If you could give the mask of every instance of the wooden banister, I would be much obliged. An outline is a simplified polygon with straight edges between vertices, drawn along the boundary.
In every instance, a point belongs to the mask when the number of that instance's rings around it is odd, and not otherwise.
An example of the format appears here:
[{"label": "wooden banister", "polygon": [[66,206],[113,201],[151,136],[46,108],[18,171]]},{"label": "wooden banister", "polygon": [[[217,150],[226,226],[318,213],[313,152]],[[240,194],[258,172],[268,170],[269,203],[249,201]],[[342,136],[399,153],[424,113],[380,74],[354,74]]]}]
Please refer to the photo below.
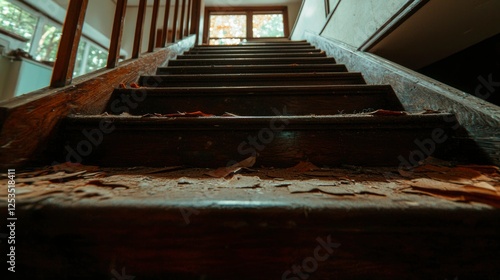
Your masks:
[{"label": "wooden banister", "polygon": [[201,13],[201,0],[193,0],[191,20],[190,29],[190,34],[196,34],[195,45],[199,45],[199,38],[198,33],[199,35],[199,29]]},{"label": "wooden banister", "polygon": [[184,36],[185,17],[186,5],[186,0],[182,0],[181,17],[180,22],[180,26],[179,30],[180,30],[179,34],[179,38],[182,40]]},{"label": "wooden banister", "polygon": [[110,69],[115,68],[117,65],[120,57],[120,53],[122,37],[125,17],[126,12],[127,0],[117,0],[113,27],[110,45],[108,58],[107,63],[107,68]]},{"label": "wooden banister", "polygon": [[145,0],[140,0],[138,13],[136,25],[134,41],[133,46],[132,58],[138,58],[140,54],[142,41],[143,29],[144,22],[145,18],[145,13],[147,1]]},{"label": "wooden banister", "polygon": [[164,22],[162,32],[162,40],[161,47],[165,47],[168,42],[168,29],[170,17],[170,10],[171,0],[166,0],[165,12],[164,17]]},{"label": "wooden banister", "polygon": [[54,67],[50,85],[52,87],[63,87],[70,84],[72,80],[75,63],[83,26],[88,3],[88,0],[71,0],[69,4],[63,29],[56,60]]},{"label": "wooden banister", "polygon": [[[62,35],[50,85],[52,87],[62,87],[71,84],[73,77],[73,72],[75,65],[78,48],[88,4],[88,0],[71,0],[69,4]],[[179,0],[175,0],[174,15],[173,21],[171,42],[175,43],[178,39],[182,39],[190,34],[197,34],[199,30],[201,11],[201,0],[182,0],[182,5]],[[110,69],[115,68],[119,62],[122,37],[127,6],[127,0],[117,0],[112,32],[110,42],[108,59],[106,68]],[[143,28],[145,19],[147,0],[140,0],[133,45],[132,58],[139,58],[141,51],[143,32]],[[160,4],[160,0],[154,0],[148,48],[148,52],[153,52],[155,47],[156,35],[156,29]],[[163,25],[161,42],[157,44],[164,48],[169,41],[169,27],[171,4],[171,0],[166,0],[165,13]],[[197,38],[195,44],[199,44]]]},{"label": "wooden banister", "polygon": [[172,38],[172,42],[176,42],[177,38],[177,31],[178,23],[179,5],[179,0],[176,0],[175,3],[174,12],[174,16],[173,29],[172,27],[173,33]]},{"label": "wooden banister", "polygon": [[149,44],[148,48],[148,52],[154,52],[156,34],[156,30],[158,15],[160,3],[160,0],[154,0],[152,15],[150,33]]},{"label": "wooden banister", "polygon": [[190,26],[192,22],[191,18],[192,6],[192,0],[188,0],[187,18],[187,23],[184,36],[188,36],[190,31]]}]

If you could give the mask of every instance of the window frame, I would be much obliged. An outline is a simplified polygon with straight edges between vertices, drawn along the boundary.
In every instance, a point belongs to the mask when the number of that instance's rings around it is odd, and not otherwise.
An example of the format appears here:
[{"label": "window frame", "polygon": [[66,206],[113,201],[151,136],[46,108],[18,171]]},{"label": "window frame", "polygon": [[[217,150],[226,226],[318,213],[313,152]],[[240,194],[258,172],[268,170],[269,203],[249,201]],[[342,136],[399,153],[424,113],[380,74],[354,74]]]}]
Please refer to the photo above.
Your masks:
[{"label": "window frame", "polygon": [[[16,40],[21,42],[30,44],[29,50],[27,52],[33,57],[35,61],[51,65],[55,62],[49,61],[43,62],[34,58],[38,56],[39,41],[42,35],[44,26],[49,25],[62,29],[63,27],[63,23],[53,17],[38,9],[18,0],[6,0],[11,4],[32,15],[37,18],[37,24],[34,30],[34,33],[30,39],[28,39],[10,31],[0,27],[0,34],[4,35],[9,43],[12,44],[12,40]],[[79,65],[75,64],[74,77],[81,76],[94,71],[87,71],[88,55],[90,48],[93,47],[101,51],[107,52],[109,56],[109,49],[98,42],[83,34],[80,40],[80,44],[84,44],[84,61]]]},{"label": "window frame", "polygon": [[[280,39],[289,38],[290,34],[289,26],[288,11],[288,6],[275,6],[253,7],[250,6],[246,7],[205,7],[204,27],[203,34],[203,44],[209,44],[210,39],[215,39],[213,38],[209,38],[210,18],[211,15],[239,15],[244,14],[247,16],[246,31],[246,37],[240,39],[253,40]],[[253,37],[253,13],[258,14],[267,14],[265,13],[274,14],[283,14],[284,37]]]}]

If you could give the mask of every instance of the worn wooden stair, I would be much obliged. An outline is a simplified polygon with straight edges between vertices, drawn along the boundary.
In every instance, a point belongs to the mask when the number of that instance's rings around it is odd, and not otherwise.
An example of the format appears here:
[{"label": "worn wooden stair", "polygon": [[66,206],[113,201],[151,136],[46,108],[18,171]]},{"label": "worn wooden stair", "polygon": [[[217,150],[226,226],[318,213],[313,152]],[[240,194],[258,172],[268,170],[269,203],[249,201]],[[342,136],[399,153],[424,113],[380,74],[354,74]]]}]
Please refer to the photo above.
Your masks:
[{"label": "worn wooden stair", "polygon": [[[320,165],[331,166],[346,164],[371,166],[398,165],[401,157],[408,158],[413,150],[419,150],[414,140],[428,136],[437,128],[451,134],[449,121],[454,116],[447,114],[407,114],[389,85],[367,85],[360,73],[347,72],[347,68],[305,42],[280,42],[276,43],[252,43],[236,46],[198,46],[170,61],[167,66],[158,68],[156,75],[140,76],[138,89],[116,89],[108,103],[107,116],[72,115],[66,120],[65,147],[75,147],[67,150],[66,158],[70,158],[84,141],[103,141],[82,158],[85,163],[109,166],[128,166],[143,165],[150,166],[183,165],[210,167],[224,166],[229,162],[240,161],[251,155],[258,155],[257,165],[284,167],[308,160]],[[167,117],[169,113],[202,111],[213,116],[202,118]],[[113,128],[113,132],[100,138],[99,129],[104,122]],[[387,114],[368,114],[382,108],[393,113]],[[229,112],[236,117],[222,116]]]},{"label": "worn wooden stair", "polygon": [[[289,279],[500,279],[500,211],[491,204],[467,204],[406,192],[408,171],[397,168],[402,159],[410,161],[432,149],[435,154],[454,144],[453,114],[430,112],[416,114],[406,113],[390,85],[367,85],[360,73],[351,73],[332,58],[304,57],[313,48],[305,42],[281,42],[227,47],[198,46],[189,51],[191,58],[181,57],[158,69],[157,74],[139,78],[140,88],[115,88],[104,113],[95,115],[69,115],[62,125],[62,143],[56,152],[62,161],[71,160],[97,167],[68,164],[64,168],[85,170],[70,174],[59,172],[59,179],[34,183],[18,192],[30,196],[17,202],[16,267],[18,279]],[[206,167],[223,167],[253,155],[258,155],[255,167],[232,177],[210,178]],[[265,58],[200,59],[197,54],[263,52],[278,50],[283,53],[305,54],[297,57]],[[301,161],[309,161],[319,166],[342,166],[302,173],[285,169]],[[202,111],[213,116],[182,118],[178,112]],[[345,192],[336,194],[306,190],[312,185]],[[451,140],[428,143],[433,139],[441,139],[445,135]],[[306,188],[305,192],[292,192],[291,188]],[[0,217],[6,221],[7,210]]]}]

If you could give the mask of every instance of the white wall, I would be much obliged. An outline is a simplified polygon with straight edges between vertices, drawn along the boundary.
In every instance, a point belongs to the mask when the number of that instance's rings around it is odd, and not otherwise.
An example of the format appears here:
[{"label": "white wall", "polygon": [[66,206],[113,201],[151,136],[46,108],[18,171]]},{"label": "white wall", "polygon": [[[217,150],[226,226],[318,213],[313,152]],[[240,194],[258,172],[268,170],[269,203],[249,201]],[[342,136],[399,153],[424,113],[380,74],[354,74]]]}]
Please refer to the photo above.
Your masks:
[{"label": "white wall", "polygon": [[111,0],[89,0],[87,11],[85,19],[86,23],[90,25],[98,31],[110,39],[111,36],[115,10],[117,5]]},{"label": "white wall", "polygon": [[311,31],[327,37],[342,41],[355,47],[359,47],[364,43],[399,10],[410,0],[330,0],[330,5],[331,13],[335,8],[335,12],[327,18],[326,16],[324,0],[305,0],[303,7],[292,36],[292,40],[300,40],[304,38],[304,31]]},{"label": "white wall", "polygon": [[[304,0],[300,11],[300,15],[297,16],[298,18],[295,23],[291,37],[292,40],[304,40],[304,31],[311,31],[315,33],[320,33],[323,28],[326,24],[327,18],[325,10],[325,6],[323,0]],[[293,24],[293,22],[290,23]]]},{"label": "white wall", "polygon": [[410,0],[342,0],[336,11],[328,23],[325,29],[321,35],[327,37],[339,40],[358,48],[367,40],[395,14]]},{"label": "white wall", "polygon": [[[428,2],[378,43],[371,47],[368,51],[413,69],[419,69],[447,57],[490,37],[500,33],[500,0],[435,0]],[[329,0],[332,4],[339,3],[337,9],[328,21],[325,21],[323,0],[305,0],[303,8],[292,36],[294,40],[304,39],[303,32],[308,30],[327,38],[339,40],[356,48],[365,47],[370,38],[377,33],[401,11],[405,13],[418,4],[419,0]]]},{"label": "white wall", "polygon": [[[122,39],[122,48],[127,51],[130,58],[131,52],[132,54],[136,26],[138,11],[139,10],[137,6],[128,6],[126,12],[125,24]],[[143,32],[141,52],[146,52],[148,47],[149,41],[149,36],[151,27],[151,23],[153,7],[148,5],[146,9],[146,14],[144,23]],[[165,10],[165,3],[161,1],[160,9],[158,15],[158,19],[156,24],[156,28],[162,28],[163,26]],[[169,28],[172,28],[173,24],[174,12],[175,4],[175,0],[172,0],[171,3],[169,21]],[[181,11],[181,5],[179,5],[179,21],[180,23]],[[182,4],[181,0],[179,4]]]}]

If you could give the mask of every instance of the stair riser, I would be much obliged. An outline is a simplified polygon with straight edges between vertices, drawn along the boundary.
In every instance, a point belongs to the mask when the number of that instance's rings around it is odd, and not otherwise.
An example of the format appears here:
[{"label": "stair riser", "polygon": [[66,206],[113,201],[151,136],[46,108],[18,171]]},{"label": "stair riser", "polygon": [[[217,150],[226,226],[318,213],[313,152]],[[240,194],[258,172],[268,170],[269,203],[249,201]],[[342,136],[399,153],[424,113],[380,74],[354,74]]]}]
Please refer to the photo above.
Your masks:
[{"label": "stair riser", "polygon": [[297,85],[345,85],[366,84],[360,73],[319,73],[317,74],[296,74],[282,75],[278,74],[264,75],[253,74],[243,75],[208,75],[204,76],[200,75],[190,76],[179,75],[175,76],[168,75],[162,76],[141,76],[139,80],[139,85],[147,87],[199,87],[222,86],[272,86],[281,85],[286,86]]},{"label": "stair riser", "polygon": [[[256,166],[290,167],[305,159],[319,166],[336,166],[342,164],[370,166],[397,166],[401,164],[401,159],[411,159],[411,151],[420,151],[419,147],[414,143],[416,139],[428,138],[435,128],[418,128],[404,129],[400,127],[383,129],[375,127],[363,127],[343,129],[313,126],[317,129],[305,129],[295,130],[287,127],[285,122],[280,120],[255,129],[251,126],[244,130],[225,129],[204,131],[200,129],[193,130],[186,127],[184,131],[179,128],[170,130],[146,129],[137,127],[135,131],[118,127],[111,133],[104,135],[101,142],[99,137],[94,136],[95,143],[101,143],[97,146],[93,145],[82,132],[84,128],[95,133],[99,126],[74,127],[66,131],[66,143],[67,151],[73,151],[72,155],[64,154],[65,160],[79,161],[78,155],[84,164],[98,164],[102,166],[172,166],[185,165],[201,167],[220,167],[240,161],[256,153],[260,154]],[[89,148],[93,153],[88,154]]]},{"label": "stair riser", "polygon": [[328,57],[326,58],[283,58],[275,59],[277,58],[261,59],[213,59],[191,60],[184,59],[182,60],[170,60],[168,63],[169,66],[199,66],[222,65],[257,65],[296,64],[335,64],[336,62],[334,58]]},{"label": "stair riser", "polygon": [[236,54],[228,53],[226,54],[203,54],[181,55],[176,58],[181,60],[186,59],[228,59],[235,58],[233,59],[244,58],[288,58],[299,57],[303,58],[305,57],[309,58],[314,57],[326,57],[326,53],[272,53],[250,54]]},{"label": "stair riser", "polygon": [[319,64],[317,65],[298,65],[294,66],[286,65],[272,66],[274,65],[264,66],[232,66],[228,67],[224,66],[210,66],[188,67],[173,67],[175,66],[158,68],[156,75],[179,74],[236,74],[243,73],[241,74],[252,73],[309,73],[332,72],[347,72],[346,65],[334,64],[329,65],[325,64]]},{"label": "stair riser", "polygon": [[[204,112],[220,116],[227,112],[244,116],[274,116],[273,108],[287,108],[288,113],[294,115],[322,115],[349,114],[373,111],[380,108],[384,108],[398,111],[403,109],[396,99],[395,103],[393,96],[385,92],[373,93],[361,93],[348,95],[325,93],[307,93],[290,95],[273,93],[223,94],[192,94],[188,91],[184,94],[174,94],[167,92],[162,93],[146,91],[128,91],[121,90],[114,92],[107,107],[106,112],[116,114],[127,112],[134,115],[144,115],[150,113],[159,113],[164,114],[180,112],[191,112],[200,110]],[[127,105],[127,100],[135,100],[133,108]]]},{"label": "stair riser", "polygon": [[[209,183],[182,203],[171,201],[181,200],[170,189],[184,188],[180,185],[165,187],[168,191],[152,189],[150,197],[138,197],[134,189],[128,190],[132,198],[100,206],[106,202],[91,199],[47,205],[46,201],[37,202],[37,208],[29,205],[17,211],[15,216],[24,223],[16,233],[17,240],[30,241],[16,243],[16,254],[28,257],[17,258],[16,279],[61,279],[63,274],[68,279],[115,279],[119,280],[166,279],[186,280],[255,279],[301,279],[298,274],[311,279],[458,279],[494,279],[499,279],[498,261],[500,253],[498,210],[462,210],[458,207],[452,209],[445,203],[444,209],[395,206],[388,208],[384,199],[375,199],[366,194],[350,198],[311,194],[309,206],[293,197],[286,200],[280,197],[270,199],[264,195],[254,201],[242,198],[218,200],[219,189],[227,188]],[[336,208],[328,205],[321,209],[318,202],[337,200]],[[304,265],[320,267],[313,273],[305,272]],[[403,199],[399,203],[417,205],[416,201]],[[239,193],[261,192],[257,190],[232,190]],[[359,201],[360,207],[350,207],[350,201]],[[132,201],[140,205],[131,207]],[[295,266],[299,272],[291,272]]]}]

